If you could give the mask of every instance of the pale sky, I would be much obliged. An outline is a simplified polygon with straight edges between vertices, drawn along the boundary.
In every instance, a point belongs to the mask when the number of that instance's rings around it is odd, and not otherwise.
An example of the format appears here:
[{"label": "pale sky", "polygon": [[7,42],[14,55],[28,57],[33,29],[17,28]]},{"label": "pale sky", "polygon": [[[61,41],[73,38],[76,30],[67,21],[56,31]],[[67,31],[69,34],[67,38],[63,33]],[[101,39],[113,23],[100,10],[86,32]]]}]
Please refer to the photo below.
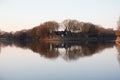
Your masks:
[{"label": "pale sky", "polygon": [[61,22],[66,19],[76,19],[80,21],[89,22],[91,22],[95,24],[98,24],[106,28],[114,28],[114,30],[117,26],[117,22],[118,18],[120,15],[120,0],[0,0],[0,29],[6,31],[14,31],[24,29],[28,29],[38,25],[41,23],[46,22],[44,21],[54,20],[58,22]]}]

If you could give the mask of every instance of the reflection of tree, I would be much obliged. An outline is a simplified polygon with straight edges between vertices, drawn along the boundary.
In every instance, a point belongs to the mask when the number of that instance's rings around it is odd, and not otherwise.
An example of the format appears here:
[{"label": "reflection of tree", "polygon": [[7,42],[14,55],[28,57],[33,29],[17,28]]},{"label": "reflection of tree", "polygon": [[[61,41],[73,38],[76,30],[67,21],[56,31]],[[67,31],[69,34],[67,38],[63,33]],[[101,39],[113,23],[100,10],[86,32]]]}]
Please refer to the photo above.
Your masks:
[{"label": "reflection of tree", "polygon": [[106,48],[113,47],[113,43],[106,44],[94,43],[90,44],[92,43],[87,43],[89,44],[81,44],[74,46],[70,45],[72,46],[68,49],[67,48],[67,52],[64,57],[65,60],[75,60],[81,57],[90,56],[94,54],[99,52],[100,51],[104,50]]},{"label": "reflection of tree", "polygon": [[118,44],[117,43],[116,47],[119,54],[120,56],[120,45]]},{"label": "reflection of tree", "polygon": [[52,48],[50,47],[54,45],[50,44],[46,44],[43,42],[38,43],[40,44],[36,43],[33,45],[30,46],[32,47],[27,46],[30,48],[35,52],[39,53],[41,56],[44,56],[48,58],[56,58],[58,55],[58,51],[54,49],[56,48]]},{"label": "reflection of tree", "polygon": [[[13,42],[1,41],[1,42],[3,46],[12,45],[14,44],[16,47],[20,47],[25,49],[27,48],[32,50],[33,52],[38,53],[42,56],[45,56],[43,57],[51,59],[55,58],[60,57],[64,57],[62,58],[68,61],[71,60],[75,60],[81,58],[79,57],[90,56],[94,54],[99,52],[100,51],[104,50],[106,48],[113,47],[114,43],[106,43],[92,42],[89,43],[88,41],[87,43],[78,41],[74,42],[49,42],[47,43],[43,41],[26,41],[28,42],[24,41],[16,41],[14,40]],[[66,54],[63,54],[59,49],[65,49],[64,53]],[[62,56],[61,55],[62,53]]]},{"label": "reflection of tree", "polygon": [[118,59],[119,65],[120,63],[120,45],[118,43],[116,46],[118,53],[118,57],[117,55]]},{"label": "reflection of tree", "polygon": [[120,54],[118,54],[117,58],[118,56],[118,61],[120,65]]}]

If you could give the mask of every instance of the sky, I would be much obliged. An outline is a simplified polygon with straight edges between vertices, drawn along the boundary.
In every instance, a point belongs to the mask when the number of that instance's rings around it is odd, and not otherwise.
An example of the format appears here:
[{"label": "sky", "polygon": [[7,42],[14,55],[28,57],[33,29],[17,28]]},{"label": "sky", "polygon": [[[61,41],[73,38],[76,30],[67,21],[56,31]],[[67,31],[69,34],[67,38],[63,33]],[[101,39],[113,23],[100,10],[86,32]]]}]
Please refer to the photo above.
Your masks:
[{"label": "sky", "polygon": [[117,25],[117,22],[120,15],[120,0],[0,0],[0,29],[4,31],[14,31],[24,29],[29,29],[38,25],[46,21],[50,21],[50,20],[59,22],[59,23],[65,20],[66,19],[74,19],[85,22],[89,22],[100,25],[106,28],[112,28],[116,29]]}]

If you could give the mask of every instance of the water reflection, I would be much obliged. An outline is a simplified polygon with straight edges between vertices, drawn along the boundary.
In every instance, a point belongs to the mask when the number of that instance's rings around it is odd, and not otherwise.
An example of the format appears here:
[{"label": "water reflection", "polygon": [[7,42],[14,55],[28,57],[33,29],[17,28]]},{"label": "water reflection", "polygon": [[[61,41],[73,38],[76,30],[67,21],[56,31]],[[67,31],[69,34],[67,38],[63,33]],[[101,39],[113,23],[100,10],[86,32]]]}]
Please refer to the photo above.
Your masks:
[{"label": "water reflection", "polygon": [[117,58],[120,65],[120,45],[116,45],[116,46],[118,53]]},{"label": "water reflection", "polygon": [[[81,57],[91,56],[92,55],[100,52],[101,51],[102,51],[107,48],[111,48],[114,47],[115,43],[113,42],[105,43],[107,42],[92,42],[76,41],[72,41],[62,42],[54,41],[50,42],[40,41],[11,41],[1,40],[0,43],[1,48],[8,46],[14,46],[19,47],[25,49],[29,49],[36,53],[41,54],[39,55],[46,57],[44,58],[53,59],[58,57],[62,57],[65,60],[69,61],[72,60],[76,60],[80,58]],[[115,46],[117,47],[119,54],[120,52],[120,47],[119,45]],[[120,55],[119,57],[120,53],[118,56],[118,60],[120,61]]]}]

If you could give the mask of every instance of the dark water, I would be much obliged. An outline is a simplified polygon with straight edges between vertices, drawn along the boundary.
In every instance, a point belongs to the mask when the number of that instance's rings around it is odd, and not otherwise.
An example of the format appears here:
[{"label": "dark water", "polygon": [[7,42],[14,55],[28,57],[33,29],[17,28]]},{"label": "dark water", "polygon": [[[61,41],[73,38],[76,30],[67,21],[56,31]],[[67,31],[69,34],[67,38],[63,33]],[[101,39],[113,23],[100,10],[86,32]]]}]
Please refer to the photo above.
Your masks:
[{"label": "dark water", "polygon": [[118,45],[113,44],[115,43],[99,43],[97,42],[93,43],[69,42],[62,43],[56,42],[48,43],[40,42],[28,43],[16,42],[12,43],[8,42],[1,42],[0,45],[1,45],[0,62],[0,80],[120,80],[120,52],[119,54],[120,46]]}]

